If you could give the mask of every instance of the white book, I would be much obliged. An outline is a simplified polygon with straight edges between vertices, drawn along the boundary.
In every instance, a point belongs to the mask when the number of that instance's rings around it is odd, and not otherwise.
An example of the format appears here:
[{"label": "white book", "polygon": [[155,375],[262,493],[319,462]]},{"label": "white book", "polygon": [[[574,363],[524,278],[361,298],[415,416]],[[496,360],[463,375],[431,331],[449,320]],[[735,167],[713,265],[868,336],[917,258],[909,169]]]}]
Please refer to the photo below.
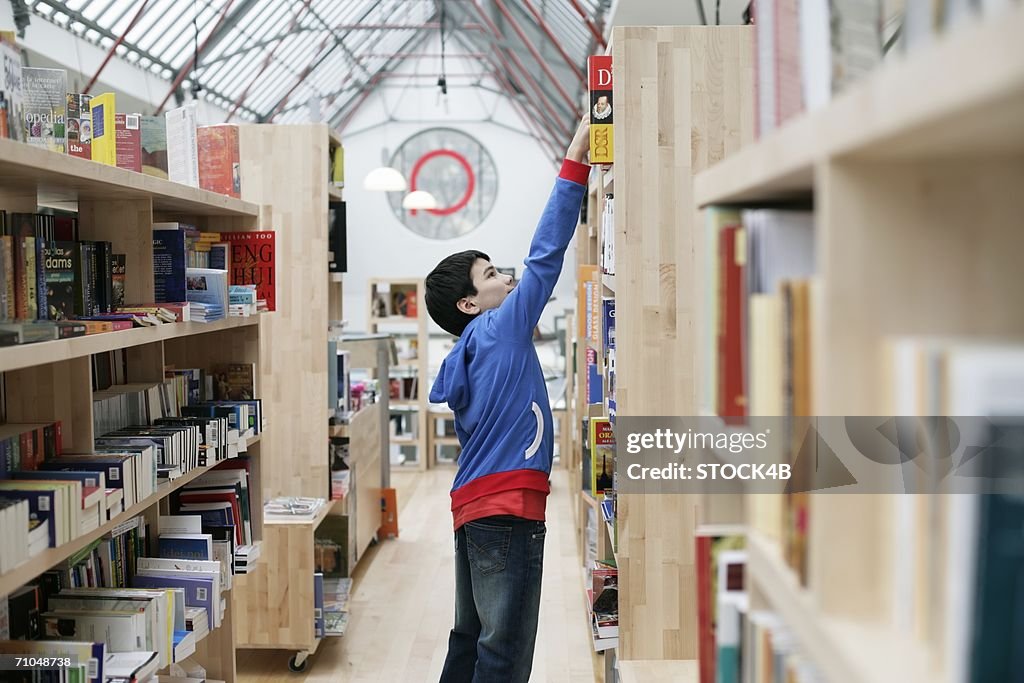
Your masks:
[{"label": "white book", "polygon": [[44,637],[52,639],[67,639],[81,641],[104,642],[111,651],[135,652],[144,650],[147,630],[147,619],[145,613],[126,613],[94,611],[53,610],[42,615]]},{"label": "white book", "polygon": [[194,103],[169,111],[165,114],[168,162],[168,177],[172,181],[198,188],[199,183],[197,139],[197,125],[196,108]]},{"label": "white book", "polygon": [[160,654],[162,662],[170,662],[173,645],[173,632],[176,627],[174,620],[174,600],[184,601],[183,591],[179,598],[171,589],[161,590],[130,588],[66,588],[56,597],[69,598],[89,596],[112,600],[148,601],[149,607],[146,613],[153,639],[150,646]]}]

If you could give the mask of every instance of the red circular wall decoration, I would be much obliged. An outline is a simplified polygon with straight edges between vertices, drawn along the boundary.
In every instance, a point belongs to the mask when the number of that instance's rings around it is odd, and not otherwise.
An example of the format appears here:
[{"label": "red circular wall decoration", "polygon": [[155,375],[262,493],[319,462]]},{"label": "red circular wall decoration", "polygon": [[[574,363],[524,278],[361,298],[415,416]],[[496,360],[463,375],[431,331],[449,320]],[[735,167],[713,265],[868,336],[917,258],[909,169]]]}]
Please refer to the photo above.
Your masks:
[{"label": "red circular wall decoration", "polygon": [[[416,185],[420,172],[424,165],[432,159],[439,157],[450,157],[463,167],[467,180],[465,192],[458,202],[448,207],[442,207],[435,209],[426,209],[432,214],[441,216],[450,215],[463,208],[468,204],[475,188],[475,176],[472,168],[467,160],[457,152],[447,149],[441,149],[428,152],[415,163],[410,175],[410,191],[421,189]],[[416,216],[417,210],[409,211]]]},{"label": "red circular wall decoration", "polygon": [[450,128],[431,128],[419,132],[404,141],[391,158],[390,165],[403,173],[409,182],[409,191],[424,190],[434,195],[439,207],[431,210],[406,210],[401,205],[404,193],[388,193],[388,200],[397,219],[413,232],[431,239],[452,239],[464,236],[479,226],[487,217],[495,204],[497,193],[497,170],[491,155],[476,139],[462,131]]}]

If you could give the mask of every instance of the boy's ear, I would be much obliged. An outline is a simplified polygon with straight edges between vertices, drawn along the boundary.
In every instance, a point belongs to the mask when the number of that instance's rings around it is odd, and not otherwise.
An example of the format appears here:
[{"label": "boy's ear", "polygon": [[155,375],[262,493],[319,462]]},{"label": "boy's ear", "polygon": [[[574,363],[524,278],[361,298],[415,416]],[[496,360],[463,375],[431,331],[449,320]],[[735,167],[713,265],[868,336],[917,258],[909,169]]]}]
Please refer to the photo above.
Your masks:
[{"label": "boy's ear", "polygon": [[476,300],[471,297],[462,297],[456,304],[457,308],[462,312],[469,315],[475,315],[481,312]]}]

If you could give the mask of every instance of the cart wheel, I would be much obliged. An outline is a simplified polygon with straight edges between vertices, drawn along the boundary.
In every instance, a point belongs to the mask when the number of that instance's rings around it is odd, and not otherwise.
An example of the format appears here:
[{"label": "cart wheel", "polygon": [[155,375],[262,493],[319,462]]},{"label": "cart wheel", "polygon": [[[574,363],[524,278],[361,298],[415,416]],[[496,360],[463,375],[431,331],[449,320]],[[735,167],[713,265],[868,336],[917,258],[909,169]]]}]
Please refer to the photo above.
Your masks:
[{"label": "cart wheel", "polygon": [[306,670],[308,662],[308,653],[302,652],[296,654],[289,660],[288,665],[290,672],[299,673]]}]

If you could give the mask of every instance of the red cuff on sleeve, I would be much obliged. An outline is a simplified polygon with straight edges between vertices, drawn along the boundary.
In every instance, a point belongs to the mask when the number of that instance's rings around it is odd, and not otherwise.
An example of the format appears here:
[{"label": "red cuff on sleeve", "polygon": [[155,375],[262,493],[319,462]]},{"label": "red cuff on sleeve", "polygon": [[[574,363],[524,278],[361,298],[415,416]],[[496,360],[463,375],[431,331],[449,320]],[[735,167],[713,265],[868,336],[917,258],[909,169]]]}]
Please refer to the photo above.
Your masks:
[{"label": "red cuff on sleeve", "polygon": [[590,169],[589,165],[568,159],[564,159],[559,173],[559,177],[585,186],[587,186]]}]

